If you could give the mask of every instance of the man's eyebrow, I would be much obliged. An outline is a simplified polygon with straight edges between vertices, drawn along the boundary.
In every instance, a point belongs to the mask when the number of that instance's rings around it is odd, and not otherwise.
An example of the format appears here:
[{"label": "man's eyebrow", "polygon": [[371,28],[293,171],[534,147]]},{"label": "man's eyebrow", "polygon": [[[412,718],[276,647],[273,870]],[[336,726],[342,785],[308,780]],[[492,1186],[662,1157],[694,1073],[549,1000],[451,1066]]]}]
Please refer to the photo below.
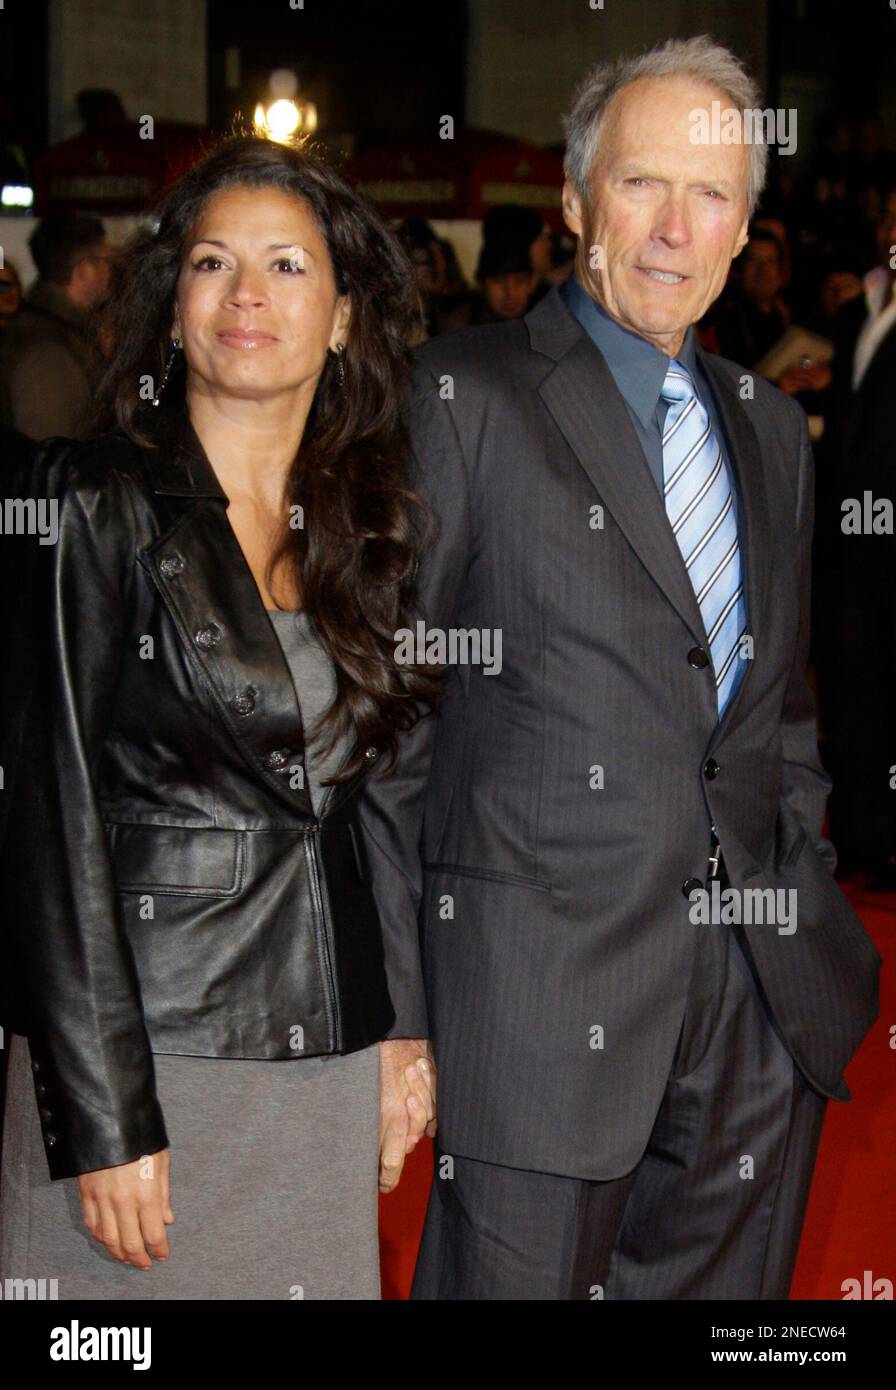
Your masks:
[{"label": "man's eyebrow", "polygon": [[[629,161],[615,169],[616,177],[635,176],[661,183],[669,183],[669,179],[657,173],[651,173],[648,167],[642,164]],[[689,186],[711,186],[727,192],[733,195],[736,190],[736,186],[726,179],[708,177],[701,179],[696,179],[689,181]]]}]

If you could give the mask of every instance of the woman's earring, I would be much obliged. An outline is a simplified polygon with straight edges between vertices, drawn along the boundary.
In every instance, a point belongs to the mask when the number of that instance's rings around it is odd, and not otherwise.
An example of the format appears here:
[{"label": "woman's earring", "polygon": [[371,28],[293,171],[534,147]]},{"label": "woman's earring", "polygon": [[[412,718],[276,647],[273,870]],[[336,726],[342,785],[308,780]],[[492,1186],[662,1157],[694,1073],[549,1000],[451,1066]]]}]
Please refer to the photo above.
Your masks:
[{"label": "woman's earring", "polygon": [[344,343],[340,343],[337,347],[338,380],[340,387],[344,388],[346,380],[344,360],[345,348]]},{"label": "woman's earring", "polygon": [[166,386],[177,351],[181,348],[182,344],[179,337],[175,337],[171,341],[169,353],[159,387],[152,399],[152,406],[157,407]]}]

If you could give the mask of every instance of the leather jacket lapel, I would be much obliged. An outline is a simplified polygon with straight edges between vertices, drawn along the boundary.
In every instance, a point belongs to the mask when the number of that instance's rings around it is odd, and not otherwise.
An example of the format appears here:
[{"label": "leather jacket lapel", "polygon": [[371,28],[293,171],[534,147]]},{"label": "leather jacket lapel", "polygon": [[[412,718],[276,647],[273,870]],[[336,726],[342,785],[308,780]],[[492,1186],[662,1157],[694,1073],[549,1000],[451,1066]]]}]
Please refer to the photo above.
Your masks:
[{"label": "leather jacket lapel", "polygon": [[[287,661],[226,513],[227,499],[192,429],[188,426],[174,451],[143,451],[155,492],[171,498],[166,510],[173,521],[140,555],[193,663],[198,665],[237,744],[257,774],[287,798],[292,809],[314,818],[305,765],[305,737],[301,710]],[[301,766],[301,778],[294,778],[294,768]]]}]

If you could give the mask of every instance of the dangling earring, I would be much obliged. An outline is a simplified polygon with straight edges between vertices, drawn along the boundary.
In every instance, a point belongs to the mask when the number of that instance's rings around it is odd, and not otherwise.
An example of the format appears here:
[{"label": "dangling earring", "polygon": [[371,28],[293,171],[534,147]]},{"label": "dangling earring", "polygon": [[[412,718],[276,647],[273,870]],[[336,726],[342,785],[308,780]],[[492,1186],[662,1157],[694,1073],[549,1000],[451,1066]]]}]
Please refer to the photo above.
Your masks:
[{"label": "dangling earring", "polygon": [[181,348],[182,344],[179,337],[175,337],[171,341],[169,353],[159,387],[152,399],[152,406],[157,407],[166,386],[174,361],[177,350]]},{"label": "dangling earring", "polygon": [[345,387],[346,378],[344,361],[345,347],[344,343],[339,343],[336,350],[337,356],[338,380],[341,388]]}]

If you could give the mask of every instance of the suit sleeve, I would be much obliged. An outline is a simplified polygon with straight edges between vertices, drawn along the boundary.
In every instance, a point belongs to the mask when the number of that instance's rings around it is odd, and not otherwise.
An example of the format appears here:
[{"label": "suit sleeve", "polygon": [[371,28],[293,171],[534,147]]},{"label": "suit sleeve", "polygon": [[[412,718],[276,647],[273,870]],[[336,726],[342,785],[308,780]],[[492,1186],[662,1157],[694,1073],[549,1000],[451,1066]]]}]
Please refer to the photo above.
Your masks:
[{"label": "suit sleeve", "polygon": [[[411,732],[401,736],[397,760],[391,772],[369,780],[361,801],[360,815],[368,848],[373,889],[382,926],[387,978],[396,1018],[388,1037],[427,1038],[429,1029],[421,963],[418,918],[422,888],[421,839],[426,789],[438,716],[431,715],[421,719]],[[448,401],[441,398],[439,384],[421,367],[417,378],[420,383],[411,408],[411,434],[417,489],[432,509],[436,532],[421,561],[417,582],[422,610],[428,627],[450,628],[469,560],[471,521],[468,474]]]},{"label": "suit sleeve", "polygon": [[51,1179],[59,1179],[124,1163],[166,1147],[168,1142],[155,1090],[153,1060],[143,1018],[138,978],[123,924],[97,791],[97,772],[110,722],[126,628],[127,596],[135,565],[136,527],[127,483],[114,473],[98,483],[74,479],[64,466],[58,483],[48,475],[42,480],[58,506],[58,538],[45,549],[27,591],[17,597],[29,607],[29,628],[37,649],[31,697],[24,716],[12,816],[4,847],[4,887],[11,902],[18,988],[24,1002],[37,1098]]},{"label": "suit sleeve", "polygon": [[818,750],[815,702],[806,675],[810,642],[812,539],[814,519],[814,466],[806,419],[802,410],[796,407],[799,413],[799,464],[795,542],[797,546],[797,578],[799,597],[799,615],[796,648],[784,702],[782,722],[783,765],[781,795],[789,804],[805,827],[816,850],[833,872],[837,861],[836,849],[821,833],[831,782],[823,768]]}]

